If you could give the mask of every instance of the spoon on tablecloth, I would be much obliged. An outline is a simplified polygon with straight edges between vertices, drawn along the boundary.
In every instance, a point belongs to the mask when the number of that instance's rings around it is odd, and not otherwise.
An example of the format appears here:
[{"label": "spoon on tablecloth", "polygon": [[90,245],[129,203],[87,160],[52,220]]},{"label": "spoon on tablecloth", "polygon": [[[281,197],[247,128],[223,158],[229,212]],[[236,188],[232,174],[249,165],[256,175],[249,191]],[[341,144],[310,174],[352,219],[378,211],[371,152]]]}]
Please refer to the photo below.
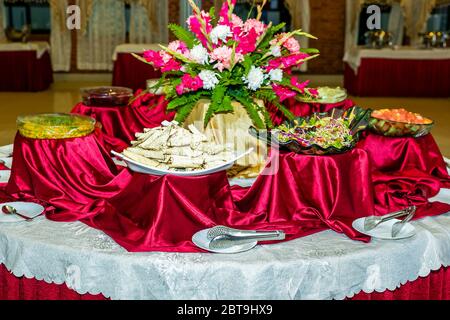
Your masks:
[{"label": "spoon on tablecloth", "polygon": [[16,215],[22,218],[26,221],[32,221],[33,219],[23,215],[17,212],[17,210],[13,207],[8,205],[4,205],[2,208],[2,212],[5,214],[10,215]]}]

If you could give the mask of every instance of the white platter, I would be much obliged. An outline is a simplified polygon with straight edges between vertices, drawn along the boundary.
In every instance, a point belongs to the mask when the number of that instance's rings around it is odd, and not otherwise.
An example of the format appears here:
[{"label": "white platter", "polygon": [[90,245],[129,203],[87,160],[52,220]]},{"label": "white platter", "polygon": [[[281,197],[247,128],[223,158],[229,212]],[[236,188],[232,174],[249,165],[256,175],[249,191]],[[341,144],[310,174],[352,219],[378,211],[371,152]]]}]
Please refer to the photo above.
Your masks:
[{"label": "white platter", "polygon": [[361,218],[354,221],[352,225],[354,229],[363,234],[376,238],[386,240],[397,240],[404,239],[412,237],[416,234],[415,228],[411,223],[406,223],[399,233],[396,237],[392,237],[392,228],[395,223],[402,220],[395,219],[382,223],[372,230],[368,231],[364,231],[364,223],[366,218]]},{"label": "white platter", "polygon": [[248,251],[252,249],[257,245],[257,241],[252,242],[244,244],[234,246],[230,248],[224,249],[210,249],[209,246],[211,240],[208,239],[207,234],[210,229],[206,229],[198,232],[192,237],[192,241],[195,245],[204,250],[215,253],[226,254],[233,254]]},{"label": "white platter", "polygon": [[236,161],[244,157],[253,152],[253,149],[249,149],[248,151],[240,155],[236,155],[236,157],[230,161],[222,165],[212,168],[200,170],[192,171],[183,171],[165,170],[152,167],[139,163],[127,157],[122,154],[112,151],[113,155],[123,160],[131,170],[135,172],[153,175],[161,176],[168,175],[183,176],[187,177],[192,176],[199,176],[206,175],[228,170],[232,167]]},{"label": "white platter", "polygon": [[9,170],[0,170],[0,182],[1,184],[6,183],[8,183],[9,179],[10,179],[11,171]]},{"label": "white platter", "polygon": [[30,202],[10,202],[8,203],[4,203],[0,204],[0,223],[7,223],[24,222],[25,220],[19,216],[15,215],[11,215],[5,214],[1,211],[1,207],[8,205],[14,207],[17,211],[19,213],[29,218],[36,218],[44,212],[45,208],[38,204]]}]

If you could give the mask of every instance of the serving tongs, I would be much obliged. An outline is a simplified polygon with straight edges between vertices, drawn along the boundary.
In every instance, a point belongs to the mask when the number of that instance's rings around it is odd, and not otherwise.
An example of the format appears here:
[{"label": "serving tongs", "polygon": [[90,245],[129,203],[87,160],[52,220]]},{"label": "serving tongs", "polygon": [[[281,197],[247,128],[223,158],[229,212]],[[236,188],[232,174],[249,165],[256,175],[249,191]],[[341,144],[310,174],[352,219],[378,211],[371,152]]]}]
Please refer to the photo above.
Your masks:
[{"label": "serving tongs", "polygon": [[278,241],[285,240],[285,233],[282,231],[265,231],[243,230],[233,229],[228,227],[222,226],[216,226],[208,231],[207,237],[210,241],[209,246],[212,249],[227,249],[237,245],[248,244],[246,243],[257,241]]},{"label": "serving tongs", "polygon": [[[398,218],[405,216],[408,216],[409,220],[405,222],[405,221],[398,222],[395,224],[399,223],[403,223],[401,224],[403,225],[396,227],[396,235],[398,235],[404,224],[405,223],[410,221],[414,215],[416,208],[417,207],[413,206],[408,208],[380,217],[375,216],[367,217],[364,222],[364,229],[365,231],[369,231],[375,229],[379,224]],[[394,228],[392,232],[394,235]],[[400,229],[397,231],[398,227]]]}]

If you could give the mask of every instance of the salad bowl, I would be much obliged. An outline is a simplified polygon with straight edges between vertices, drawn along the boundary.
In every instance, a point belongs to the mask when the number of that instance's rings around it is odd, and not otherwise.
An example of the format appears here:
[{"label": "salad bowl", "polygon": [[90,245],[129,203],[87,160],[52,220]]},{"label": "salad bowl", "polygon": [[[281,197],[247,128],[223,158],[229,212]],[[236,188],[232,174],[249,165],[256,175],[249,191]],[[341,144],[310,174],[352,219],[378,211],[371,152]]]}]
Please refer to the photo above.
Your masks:
[{"label": "salad bowl", "polygon": [[371,110],[366,110],[359,107],[354,107],[348,110],[338,109],[334,109],[330,112],[326,113],[317,113],[305,118],[297,118],[284,124],[273,130],[258,130],[252,126],[249,130],[250,134],[272,145],[278,145],[282,149],[288,150],[299,154],[310,155],[328,155],[344,153],[353,149],[359,140],[361,132],[366,131]]}]

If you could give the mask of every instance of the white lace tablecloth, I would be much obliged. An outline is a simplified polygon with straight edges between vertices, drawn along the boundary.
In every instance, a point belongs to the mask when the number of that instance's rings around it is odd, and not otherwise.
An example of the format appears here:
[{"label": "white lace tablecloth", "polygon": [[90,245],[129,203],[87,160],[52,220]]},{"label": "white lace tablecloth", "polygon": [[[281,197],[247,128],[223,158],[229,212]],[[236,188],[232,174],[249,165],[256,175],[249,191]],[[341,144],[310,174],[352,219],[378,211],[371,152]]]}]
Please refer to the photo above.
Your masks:
[{"label": "white lace tablecloth", "polygon": [[354,71],[356,75],[361,64],[362,59],[367,58],[395,59],[404,60],[445,60],[450,59],[450,48],[444,49],[432,48],[434,49],[421,49],[410,47],[401,47],[394,49],[389,48],[379,49],[370,49],[362,47],[358,47],[345,53],[344,59]]},{"label": "white lace tablecloth", "polygon": [[138,54],[148,50],[160,51],[161,47],[157,44],[123,44],[116,47],[113,56],[113,61],[116,61],[119,53],[134,53]]},{"label": "white lace tablecloth", "polygon": [[[346,236],[328,231],[292,241],[268,246],[259,246],[250,252],[232,255],[174,253],[128,253],[103,233],[79,223],[59,223],[51,222],[42,217],[31,223],[0,224],[0,260],[14,275],[43,280],[49,283],[66,284],[79,293],[102,294],[113,299],[275,299],[342,299],[353,296],[362,290],[368,293],[397,289],[401,284],[429,275],[431,271],[450,265],[450,214],[413,222],[418,233],[412,238],[398,241],[374,240],[368,244],[350,240]],[[443,190],[437,199],[450,203],[450,190]]]},{"label": "white lace tablecloth", "polygon": [[36,55],[37,59],[39,59],[43,56],[45,52],[49,52],[50,51],[50,47],[49,43],[44,41],[43,41],[38,42],[18,43],[0,43],[0,52],[23,51],[36,51]]}]

